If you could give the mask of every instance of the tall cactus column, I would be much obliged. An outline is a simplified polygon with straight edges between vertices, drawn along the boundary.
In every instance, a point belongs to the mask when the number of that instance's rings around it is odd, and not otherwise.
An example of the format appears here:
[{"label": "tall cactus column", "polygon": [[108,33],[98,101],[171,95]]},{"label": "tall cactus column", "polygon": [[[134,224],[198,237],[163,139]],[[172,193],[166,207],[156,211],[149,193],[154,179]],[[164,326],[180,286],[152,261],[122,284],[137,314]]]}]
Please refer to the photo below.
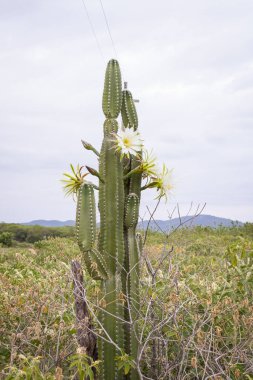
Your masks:
[{"label": "tall cactus column", "polygon": [[[123,348],[124,330],[124,326],[120,319],[124,321],[124,314],[123,307],[120,297],[122,291],[121,276],[121,272],[123,263],[124,249],[123,224],[124,210],[124,194],[123,171],[122,165],[119,154],[115,152],[115,142],[113,138],[113,134],[118,132],[118,124],[116,120],[120,112],[122,100],[121,87],[121,76],[119,66],[116,60],[111,60],[108,64],[105,77],[105,83],[103,97],[103,111],[106,117],[104,124],[104,137],[100,154],[99,165],[99,171],[101,179],[99,185],[100,236],[99,237],[99,247],[102,255],[106,261],[108,272],[108,277],[103,284],[103,297],[104,311],[102,314],[102,319],[103,327],[118,347]],[[101,346],[101,359],[103,362],[103,373],[102,375],[105,380],[114,379],[123,379],[123,373],[118,373],[115,361],[116,349],[114,345],[103,341]]]},{"label": "tall cactus column", "polygon": [[[141,195],[141,191],[150,188],[156,188],[159,192],[157,198],[167,197],[167,192],[171,190],[170,172],[163,163],[162,170],[157,167],[156,159],[144,149],[138,131],[138,119],[132,94],[126,89],[122,92],[121,75],[119,65],[116,60],[110,60],[106,70],[102,106],[105,117],[103,128],[103,140],[100,153],[90,144],[83,141],[84,148],[94,152],[99,158],[99,171],[86,166],[88,173],[82,174],[80,166],[78,166],[76,172],[71,164],[72,174],[65,173],[64,187],[67,194],[78,194],[76,220],[77,241],[83,256],[87,270],[93,278],[100,281],[101,293],[98,322],[103,331],[99,341],[99,357],[102,362],[102,369],[99,375],[99,380],[139,380],[138,370],[132,367],[128,374],[124,375],[122,370],[118,368],[116,361],[118,355],[128,363],[125,369],[129,369],[129,356],[138,364],[139,349],[138,344],[138,322],[140,311],[140,300],[139,287],[140,269],[139,262],[142,242],[140,235],[136,233]],[[96,212],[94,190],[99,192],[100,229],[98,242],[96,245]],[[89,172],[99,178],[99,187],[84,179]],[[121,115],[124,126],[119,130],[117,119]],[[141,187],[142,177],[147,182]]]},{"label": "tall cactus column", "polygon": [[[96,216],[94,192],[94,185],[84,181],[79,190],[77,206],[77,221],[76,226],[78,243],[84,257],[84,261],[89,273],[93,278],[101,281],[101,291],[100,310],[98,319],[104,330],[104,340],[99,338],[99,355],[102,362],[102,369],[99,375],[100,380],[122,380],[126,378],[123,371],[119,371],[114,358],[124,351],[134,359],[137,358],[138,348],[137,329],[136,322],[139,311],[139,259],[136,235],[136,228],[138,220],[142,173],[136,169],[139,165],[139,160],[133,155],[124,160],[115,147],[118,130],[117,118],[121,112],[123,123],[136,130],[138,125],[137,116],[131,94],[127,91],[122,91],[120,70],[117,60],[111,60],[108,64],[105,76],[105,81],[103,97],[103,111],[106,118],[103,128],[104,135],[101,150],[99,156],[99,172],[90,169],[90,173],[96,175],[99,179],[99,196],[100,230],[97,248],[95,244],[96,228]],[[139,379],[136,369],[132,369],[127,378],[133,380]],[[97,152],[88,144],[84,144],[87,149]],[[132,323],[130,328],[130,319]]]}]

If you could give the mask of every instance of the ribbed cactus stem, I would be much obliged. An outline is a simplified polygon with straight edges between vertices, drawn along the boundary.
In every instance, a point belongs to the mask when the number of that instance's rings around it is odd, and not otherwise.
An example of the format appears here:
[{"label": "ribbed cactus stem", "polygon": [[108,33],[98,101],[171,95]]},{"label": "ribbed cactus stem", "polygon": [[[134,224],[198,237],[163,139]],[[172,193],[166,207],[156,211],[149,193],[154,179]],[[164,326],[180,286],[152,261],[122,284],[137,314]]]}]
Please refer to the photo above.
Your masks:
[{"label": "ribbed cactus stem", "polygon": [[121,114],[124,126],[127,127],[134,128],[135,131],[138,127],[138,118],[133,98],[131,92],[125,89],[122,93],[122,105]]},{"label": "ribbed cactus stem", "polygon": [[[123,349],[136,360],[138,351],[138,344],[139,292],[139,260],[140,246],[136,237],[136,228],[138,221],[142,173],[139,169],[140,161],[136,156],[120,159],[120,153],[115,150],[116,140],[115,135],[118,131],[118,123],[116,119],[120,112],[125,126],[131,127],[136,130],[138,126],[138,119],[133,99],[131,93],[126,89],[122,94],[120,69],[117,60],[109,60],[106,71],[102,105],[106,119],[103,126],[103,140],[100,154],[88,142],[83,142],[85,149],[94,151],[99,157],[99,171],[87,166],[89,173],[99,178],[99,195],[100,229],[97,249],[95,245],[96,233],[96,215],[94,191],[94,185],[85,182],[80,188],[78,196],[76,226],[78,243],[83,255],[88,272],[95,279],[101,279],[101,293],[99,319],[105,333],[105,338],[109,336],[115,344],[99,339],[99,354],[102,368],[99,374],[99,380],[139,380],[137,370],[133,369],[126,377],[116,364],[115,358]],[[130,318],[133,323],[130,329]]]},{"label": "ribbed cactus stem", "polygon": [[139,199],[137,195],[134,193],[130,193],[127,197],[126,204],[125,223],[126,227],[128,228],[132,227],[136,227],[136,225],[138,221],[139,203]]},{"label": "ribbed cactus stem", "polygon": [[119,114],[121,109],[122,99],[122,88],[121,75],[119,65],[116,60],[112,59],[108,63],[105,76],[103,99],[102,105],[104,114],[105,114],[106,118],[117,118]]},{"label": "ribbed cactus stem", "polygon": [[[130,193],[126,199],[125,224],[125,235],[126,233],[125,241],[127,246],[126,253],[128,256],[126,262],[128,266],[127,285],[126,289],[128,301],[127,320],[133,322],[129,331],[129,335],[126,340],[126,347],[130,356],[137,359],[138,349],[138,322],[140,305],[139,292],[139,279],[140,275],[139,266],[139,251],[136,238],[136,229],[138,221],[139,211],[139,196],[135,193]],[[136,369],[131,369],[130,379],[135,380],[140,379]],[[129,189],[134,186],[130,184]]]},{"label": "ribbed cactus stem", "polygon": [[77,239],[79,246],[82,250],[86,251],[90,250],[93,246],[95,242],[96,234],[96,218],[95,201],[94,192],[92,184],[87,183],[83,183],[79,190],[77,203],[76,220],[76,231]]},{"label": "ribbed cactus stem", "polygon": [[[125,187],[125,214],[124,229],[125,251],[125,267],[128,274],[125,289],[128,300],[129,307],[126,311],[125,316],[126,320],[132,321],[131,328],[127,330],[127,334],[125,338],[125,349],[133,358],[137,359],[138,347],[138,323],[140,303],[139,294],[139,251],[136,238],[136,229],[138,221],[142,174],[140,168],[140,164],[141,152],[139,152],[138,157],[131,155],[128,171],[124,173]],[[129,127],[135,130],[138,128],[138,119],[134,101],[131,92],[127,90],[123,90],[121,115],[124,127]],[[138,380],[139,376],[136,369],[131,369],[129,379],[134,380]],[[123,281],[125,280],[123,276]]]},{"label": "ribbed cactus stem", "polygon": [[79,190],[77,203],[76,224],[76,232],[78,244],[81,250],[84,254],[83,256],[86,267],[89,273],[93,278],[98,279],[103,279],[107,278],[107,270],[105,262],[99,252],[94,247],[96,236],[96,213],[94,192],[93,185],[88,183],[83,183]]},{"label": "ribbed cactus stem", "polygon": [[123,167],[119,155],[115,153],[115,142],[112,137],[112,132],[117,132],[118,126],[117,121],[113,119],[105,120],[104,127],[105,133],[100,154],[99,167],[99,173],[104,182],[100,181],[99,188],[100,229],[100,248],[105,256],[108,263],[108,270],[114,275],[119,268],[119,266],[123,264],[124,244],[123,239],[123,226],[124,208],[122,207],[124,200]]},{"label": "ribbed cactus stem", "polygon": [[[137,359],[138,349],[138,325],[140,305],[139,284],[140,273],[139,268],[139,253],[137,245],[135,229],[136,229],[136,225],[128,228],[128,240],[129,262],[129,279],[128,277],[129,285],[129,299],[131,319],[132,322],[130,332],[130,354],[133,358]],[[140,379],[136,369],[131,369],[131,380],[135,380]]]},{"label": "ribbed cactus stem", "polygon": [[[104,182],[100,181],[99,188],[100,229],[99,242],[99,246],[106,263],[109,273],[108,279],[103,282],[103,299],[104,311],[101,315],[103,326],[106,331],[119,348],[123,350],[124,342],[124,324],[119,320],[124,320],[124,312],[122,302],[122,290],[121,273],[123,264],[124,250],[123,222],[124,214],[124,193],[123,168],[119,154],[115,152],[115,141],[112,135],[118,131],[118,124],[115,119],[120,112],[122,99],[121,88],[121,78],[119,66],[116,60],[111,60],[108,64],[106,72],[103,99],[103,111],[107,118],[104,123],[104,137],[101,149],[99,163],[99,173]],[[101,356],[103,369],[101,376],[103,380],[116,379],[120,380],[123,379],[123,373],[119,372],[115,361],[115,357],[118,353],[114,345],[106,342],[102,342],[100,356]]]}]

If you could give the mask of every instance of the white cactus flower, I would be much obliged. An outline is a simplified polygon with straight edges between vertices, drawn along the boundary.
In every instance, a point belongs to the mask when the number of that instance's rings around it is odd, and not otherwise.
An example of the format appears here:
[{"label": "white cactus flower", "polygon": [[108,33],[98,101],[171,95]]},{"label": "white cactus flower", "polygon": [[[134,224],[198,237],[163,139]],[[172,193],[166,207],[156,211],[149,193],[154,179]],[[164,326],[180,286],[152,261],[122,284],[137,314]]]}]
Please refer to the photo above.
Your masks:
[{"label": "white cactus flower", "polygon": [[154,156],[153,151],[148,152],[146,149],[143,151],[143,155],[141,165],[141,169],[143,174],[143,178],[144,178],[150,177],[156,175],[156,170],[157,162],[156,164],[157,158]]},{"label": "white cactus flower", "polygon": [[168,169],[164,163],[162,169],[162,170],[156,168],[156,176],[154,179],[154,180],[157,184],[156,186],[160,193],[159,194],[160,199],[161,197],[165,196],[166,200],[167,200],[167,196],[169,191],[173,188],[172,183],[172,170],[168,170]]},{"label": "white cactus flower", "polygon": [[125,156],[129,157],[130,155],[131,154],[137,156],[140,151],[142,150],[143,144],[138,131],[134,131],[134,129],[132,128],[125,128],[124,130],[120,130],[117,135],[116,133],[115,135],[116,141],[116,150],[121,152],[121,157]]},{"label": "white cactus flower", "polygon": [[82,173],[83,167],[82,165],[80,168],[79,163],[76,168],[76,170],[72,164],[70,164],[71,169],[72,173],[71,174],[67,173],[63,173],[64,178],[60,181],[64,184],[63,189],[66,195],[67,196],[71,195],[76,196],[80,187],[81,187],[82,183],[86,181],[85,178],[89,173]]}]

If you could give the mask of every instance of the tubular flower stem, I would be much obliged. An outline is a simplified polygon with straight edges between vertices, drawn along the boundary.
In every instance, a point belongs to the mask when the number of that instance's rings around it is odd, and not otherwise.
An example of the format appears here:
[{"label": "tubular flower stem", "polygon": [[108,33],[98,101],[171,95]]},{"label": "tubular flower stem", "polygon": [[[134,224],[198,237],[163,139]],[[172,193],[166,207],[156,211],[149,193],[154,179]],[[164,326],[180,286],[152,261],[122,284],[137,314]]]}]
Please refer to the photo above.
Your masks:
[{"label": "tubular flower stem", "polygon": [[154,181],[150,182],[145,185],[141,187],[141,191],[145,190],[149,188],[153,188],[157,187],[158,183],[157,185],[157,182],[152,182]]},{"label": "tubular flower stem", "polygon": [[131,175],[142,172],[142,168],[140,164],[139,166],[129,172],[124,176],[124,180],[130,177]]},{"label": "tubular flower stem", "polygon": [[100,181],[104,183],[104,181],[102,177],[101,176],[98,171],[88,166],[86,166],[87,169],[90,174],[97,177],[97,179],[98,177]]}]

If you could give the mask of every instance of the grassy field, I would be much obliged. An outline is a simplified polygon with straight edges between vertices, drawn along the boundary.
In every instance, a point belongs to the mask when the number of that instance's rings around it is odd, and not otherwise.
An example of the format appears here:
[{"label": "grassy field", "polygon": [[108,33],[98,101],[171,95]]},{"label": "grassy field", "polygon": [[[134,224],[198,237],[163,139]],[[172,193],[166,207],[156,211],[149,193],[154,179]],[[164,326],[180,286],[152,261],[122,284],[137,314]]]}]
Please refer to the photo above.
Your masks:
[{"label": "grassy field", "polygon": [[[142,307],[139,322],[140,328],[143,333],[141,344],[143,348],[142,366],[144,374],[155,379],[240,379],[253,380],[253,225],[248,224],[244,227],[236,227],[229,229],[221,228],[214,230],[207,228],[181,229],[167,237],[160,233],[149,233],[145,246],[142,261]],[[42,240],[32,244],[21,245],[14,242],[14,246],[0,248],[1,256],[0,287],[0,370],[2,379],[72,379],[78,369],[76,359],[77,348],[72,281],[70,265],[72,259],[82,260],[79,250],[73,239],[56,237]],[[98,283],[85,274],[85,286],[88,297],[96,306],[99,296]],[[155,273],[153,278],[146,268],[145,259],[149,259]]]}]

